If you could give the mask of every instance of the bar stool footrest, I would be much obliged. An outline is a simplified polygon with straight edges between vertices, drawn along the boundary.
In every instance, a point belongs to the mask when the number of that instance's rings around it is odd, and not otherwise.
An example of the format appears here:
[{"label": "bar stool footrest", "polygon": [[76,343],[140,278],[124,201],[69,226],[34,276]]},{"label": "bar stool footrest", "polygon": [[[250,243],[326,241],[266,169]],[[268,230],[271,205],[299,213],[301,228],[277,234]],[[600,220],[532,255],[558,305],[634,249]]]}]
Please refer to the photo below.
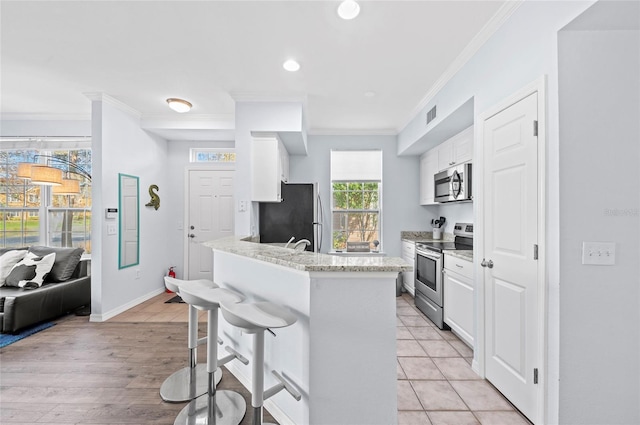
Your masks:
[{"label": "bar stool footrest", "polygon": [[267,399],[284,389],[297,401],[301,401],[301,394],[294,388],[276,371],[272,369],[272,373],[279,382],[270,388],[264,390],[263,395],[263,400]]},{"label": "bar stool footrest", "polygon": [[221,366],[231,361],[232,360],[236,359],[238,360],[245,365],[248,365],[249,362],[250,361],[240,354],[240,353],[228,346],[227,347],[226,345],[225,350],[230,353],[230,354],[224,357],[218,359],[217,363],[220,367]]}]

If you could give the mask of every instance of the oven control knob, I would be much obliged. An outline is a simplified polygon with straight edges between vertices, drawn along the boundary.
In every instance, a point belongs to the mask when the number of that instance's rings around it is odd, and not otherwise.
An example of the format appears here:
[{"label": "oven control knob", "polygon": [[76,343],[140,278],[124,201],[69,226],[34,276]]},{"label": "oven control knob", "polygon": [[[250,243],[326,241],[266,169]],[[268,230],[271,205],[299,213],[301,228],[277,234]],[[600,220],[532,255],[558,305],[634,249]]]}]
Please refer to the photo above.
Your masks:
[{"label": "oven control knob", "polygon": [[483,259],[480,265],[483,267],[493,268],[494,263],[493,262],[492,260],[487,261],[484,259]]}]

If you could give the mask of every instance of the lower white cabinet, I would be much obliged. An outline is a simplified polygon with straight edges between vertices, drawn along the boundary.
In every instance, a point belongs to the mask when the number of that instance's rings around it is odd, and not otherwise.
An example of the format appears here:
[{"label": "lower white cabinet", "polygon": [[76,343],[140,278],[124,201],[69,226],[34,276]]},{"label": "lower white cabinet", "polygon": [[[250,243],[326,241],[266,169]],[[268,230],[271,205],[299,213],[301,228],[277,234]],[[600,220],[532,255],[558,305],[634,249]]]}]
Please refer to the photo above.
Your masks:
[{"label": "lower white cabinet", "polygon": [[[402,258],[406,261],[411,264],[415,267],[415,243],[410,241],[402,240]],[[415,297],[414,276],[414,271],[409,272],[403,272],[403,285],[406,291]]]},{"label": "lower white cabinet", "polygon": [[444,258],[443,282],[444,322],[465,342],[471,347],[474,348],[474,296],[473,263],[468,261],[445,253]]}]

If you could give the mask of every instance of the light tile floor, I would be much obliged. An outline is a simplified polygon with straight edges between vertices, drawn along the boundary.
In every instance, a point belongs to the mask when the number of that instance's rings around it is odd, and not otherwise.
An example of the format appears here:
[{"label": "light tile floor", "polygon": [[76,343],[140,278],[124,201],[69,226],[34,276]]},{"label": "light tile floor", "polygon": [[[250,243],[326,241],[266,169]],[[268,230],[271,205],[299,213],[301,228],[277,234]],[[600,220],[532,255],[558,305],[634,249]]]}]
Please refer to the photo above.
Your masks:
[{"label": "light tile floor", "polygon": [[441,331],[416,308],[412,298],[408,293],[397,298],[397,330],[398,424],[403,425],[530,425],[529,421],[523,416],[487,381],[480,378],[471,368],[473,351],[450,331]]},{"label": "light tile floor", "polygon": [[[412,297],[406,293],[396,299],[397,307],[397,379],[398,425],[530,425],[529,421],[523,416],[487,381],[480,378],[471,368],[473,351],[450,331],[442,331],[416,309]],[[164,302],[176,295],[163,293],[111,319],[120,322],[187,322],[186,304]],[[206,322],[206,312],[200,312],[199,321]]]}]

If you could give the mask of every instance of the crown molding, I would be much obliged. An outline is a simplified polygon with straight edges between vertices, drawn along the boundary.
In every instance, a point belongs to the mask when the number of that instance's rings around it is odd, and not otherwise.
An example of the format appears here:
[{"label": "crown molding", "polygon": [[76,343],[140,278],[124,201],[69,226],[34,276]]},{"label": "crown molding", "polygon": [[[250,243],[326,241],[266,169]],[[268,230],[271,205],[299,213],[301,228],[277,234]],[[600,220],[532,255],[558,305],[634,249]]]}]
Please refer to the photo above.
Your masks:
[{"label": "crown molding", "polygon": [[11,113],[1,113],[0,118],[3,121],[91,121],[91,114],[49,114]]},{"label": "crown molding", "polygon": [[507,0],[486,24],[481,29],[440,77],[423,98],[419,104],[415,107],[407,120],[395,130],[398,135],[429,103],[435,96],[464,66],[480,49],[498,30],[522,4],[526,0]]},{"label": "crown molding", "polygon": [[142,118],[141,117],[141,113],[137,110],[105,93],[99,92],[86,92],[83,93],[89,100],[94,101],[100,101],[108,104],[138,119]]}]

